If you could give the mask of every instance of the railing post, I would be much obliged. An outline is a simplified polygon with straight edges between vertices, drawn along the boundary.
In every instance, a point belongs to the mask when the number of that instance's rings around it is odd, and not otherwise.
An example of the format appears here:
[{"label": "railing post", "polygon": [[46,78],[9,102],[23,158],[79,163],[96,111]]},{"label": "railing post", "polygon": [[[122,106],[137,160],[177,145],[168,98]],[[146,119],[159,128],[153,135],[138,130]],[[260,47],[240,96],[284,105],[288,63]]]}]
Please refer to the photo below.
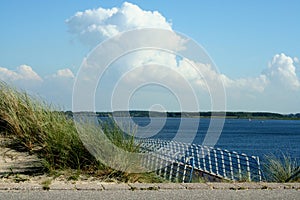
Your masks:
[{"label": "railing post", "polygon": [[221,159],[223,171],[223,175],[226,179],[227,176],[226,173],[225,164],[224,155],[222,150],[219,150],[221,155]]},{"label": "railing post", "polygon": [[169,181],[172,181],[172,177],[174,168],[174,162],[172,162],[170,166],[170,172],[169,177]]},{"label": "railing post", "polygon": [[147,156],[149,161],[149,167],[152,171],[154,168],[154,155],[153,151],[149,151],[147,154],[149,155]]},{"label": "railing post", "polygon": [[216,174],[219,175],[219,169],[218,164],[217,153],[215,149],[213,149],[215,160],[215,162]]},{"label": "railing post", "polygon": [[179,182],[179,173],[180,167],[179,163],[177,163],[176,173],[175,176],[175,180],[176,178]]},{"label": "railing post", "polygon": [[259,157],[256,157],[257,162],[258,170],[259,181],[261,182],[262,181],[262,177],[261,170]]},{"label": "railing post", "polygon": [[[156,152],[156,159],[155,168],[159,174],[160,169],[159,167],[160,163],[159,153],[158,155]],[[159,168],[159,169],[158,169],[158,168]]]},{"label": "railing post", "polygon": [[212,173],[213,173],[212,169],[212,165],[210,153],[210,149],[207,147],[206,146],[208,159],[209,167],[209,172]]},{"label": "railing post", "polygon": [[233,166],[231,154],[230,152],[226,151],[228,155],[229,160],[229,164],[230,168],[231,179],[234,180],[234,175]]},{"label": "railing post", "polygon": [[245,157],[246,161],[246,164],[247,168],[246,166],[247,171],[248,181],[251,181],[251,177],[250,166],[249,159],[247,155],[243,154],[241,154]]},{"label": "railing post", "polygon": [[239,174],[239,178],[241,181],[242,177],[242,173],[240,160],[240,156],[235,152],[234,152],[237,158],[238,170]]},{"label": "railing post", "polygon": [[186,174],[186,170],[187,166],[185,162],[184,164],[184,167],[182,179],[182,183],[184,183],[185,178]]},{"label": "railing post", "polygon": [[198,146],[195,146],[196,151],[195,155],[195,159],[197,159],[197,166],[196,165],[195,163],[195,167],[197,167],[199,169],[201,169],[200,156],[199,150]]},{"label": "railing post", "polygon": [[[194,158],[192,156],[188,156],[190,157],[185,158],[184,163],[184,168],[182,181],[184,184],[185,179],[187,175],[186,174],[187,170],[187,166],[190,165],[191,165],[192,168],[190,174],[188,181],[191,182],[192,178],[192,174],[194,169]],[[192,160],[192,163],[189,162]]]},{"label": "railing post", "polygon": [[189,181],[189,183],[191,183],[193,175],[194,169],[195,164],[194,157],[191,157],[190,161],[192,161],[191,165],[192,167],[190,174]]},{"label": "railing post", "polygon": [[204,149],[205,148],[201,147],[202,156],[203,168],[204,170],[208,171],[206,167],[206,161],[205,156]]}]

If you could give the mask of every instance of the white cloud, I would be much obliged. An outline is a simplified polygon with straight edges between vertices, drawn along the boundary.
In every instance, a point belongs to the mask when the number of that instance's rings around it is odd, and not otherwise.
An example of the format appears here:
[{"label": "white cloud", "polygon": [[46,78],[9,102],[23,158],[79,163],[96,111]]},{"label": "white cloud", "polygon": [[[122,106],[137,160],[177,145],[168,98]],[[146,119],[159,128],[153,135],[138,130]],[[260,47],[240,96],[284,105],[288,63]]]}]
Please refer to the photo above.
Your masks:
[{"label": "white cloud", "polygon": [[104,8],[92,9],[86,10],[82,12],[78,12],[73,16],[66,20],[70,33],[74,34],[84,43],[93,46],[106,39],[124,31],[142,28],[161,28],[171,30],[171,24],[167,22],[166,18],[156,11],[147,11],[143,10],[136,5],[126,2],[119,8],[105,9]]},{"label": "white cloud", "polygon": [[[74,34],[83,44],[88,45],[92,47],[109,38],[123,32],[145,28],[157,28],[172,31],[171,23],[167,22],[166,18],[156,11],[146,11],[133,4],[125,2],[120,8],[105,9],[101,8],[90,10],[86,10],[82,12],[78,12],[73,16],[66,20],[70,33]],[[181,50],[185,41],[180,37],[173,33],[173,37],[166,37],[166,33],[156,32],[141,33],[137,31],[122,37],[123,42],[120,46],[117,42],[113,41],[113,45],[108,45],[110,49],[106,49],[107,56],[100,54],[106,58],[115,55],[119,56],[130,48],[134,49],[143,47],[144,45],[148,48],[147,44],[156,44],[159,42],[163,49]],[[104,83],[106,92],[113,84],[113,80],[117,81],[116,77],[126,71],[142,65],[148,65],[155,64],[168,65],[177,61],[173,55],[166,55],[158,51],[146,52],[139,51],[132,54],[127,54],[125,59],[121,59],[122,61],[115,69],[105,73],[110,74],[108,81]],[[93,56],[95,60],[89,59],[89,65],[84,67],[87,71],[77,80],[81,80],[85,83],[80,86],[85,88],[81,90],[87,91],[94,86],[93,81],[98,80],[98,74],[97,70],[101,59],[99,56]],[[82,97],[84,103],[90,94],[83,94]],[[154,73],[153,72],[149,74],[150,78]],[[151,71],[150,68],[145,71]],[[106,105],[110,105],[108,101]]]},{"label": "white cloud", "polygon": [[[237,90],[245,92],[263,92],[268,82],[267,76],[263,74],[257,77],[251,78],[248,77],[235,80],[230,78],[224,74],[220,74],[210,65],[206,63],[200,63],[192,60],[184,59],[178,61],[175,55],[169,53],[157,51],[139,51],[126,56],[126,59],[119,59],[119,65],[115,69],[110,71],[111,78],[117,78],[117,74],[128,71],[137,67],[149,65],[148,69],[140,69],[132,71],[125,80],[129,85],[138,80],[143,81],[159,77],[169,77],[169,79],[178,80],[178,73],[182,76],[189,82],[200,89],[207,91],[208,87],[215,85],[223,81],[226,88],[235,91]],[[156,11],[146,11],[133,4],[125,2],[120,8],[105,9],[101,8],[90,10],[86,10],[82,12],[78,12],[66,21],[70,32],[76,35],[84,44],[94,45],[123,31],[140,28],[161,28],[173,31],[171,23],[167,22],[166,18]],[[158,71],[156,67],[150,67],[158,64],[168,67],[176,73],[170,73],[171,71],[165,68]],[[177,49],[183,46],[185,42],[179,42],[171,49]],[[169,40],[175,43],[181,39],[176,38]],[[167,40],[160,40],[161,43],[167,43]],[[129,39],[137,41],[139,37]],[[92,78],[94,73],[86,76]],[[151,36],[146,36],[147,40],[151,39]],[[176,81],[169,81],[173,84],[176,84]]]},{"label": "white cloud", "polygon": [[22,65],[18,67],[16,71],[10,70],[6,68],[0,67],[0,79],[6,81],[10,82],[13,81],[20,81],[24,80],[29,81],[42,81],[42,79],[30,66],[26,65]]},{"label": "white cloud", "polygon": [[266,67],[259,76],[250,78],[250,77],[243,78],[241,79],[231,80],[230,85],[227,89],[228,106],[229,110],[238,110],[261,111],[272,111],[285,113],[292,112],[299,112],[299,106],[300,90],[299,79],[296,71],[294,59],[282,53],[274,55],[274,56]]},{"label": "white cloud", "polygon": [[[226,74],[219,73],[209,64],[187,59],[178,59],[177,56],[169,52],[145,49],[147,50],[133,52],[125,56],[118,59],[108,71],[106,71],[107,76],[104,80],[104,89],[112,91],[115,84],[118,80],[125,72],[129,72],[123,80],[122,87],[131,87],[135,85],[133,84],[146,82],[152,80],[163,80],[178,92],[185,92],[183,88],[186,80],[202,94],[208,91],[208,88],[221,81],[223,82],[227,93],[229,108],[243,110],[265,110],[264,108],[275,111],[291,110],[295,107],[300,106],[298,102],[294,99],[288,99],[293,95],[299,97],[300,83],[297,73],[296,65],[300,60],[296,57],[292,58],[284,54],[276,54],[263,72],[255,77],[242,77],[237,79],[233,79]],[[156,11],[146,11],[133,4],[125,2],[120,8],[105,9],[101,8],[78,12],[73,16],[66,20],[70,33],[74,34],[79,40],[88,45],[93,46],[106,39],[124,31],[143,28],[162,28],[172,31],[172,26],[163,15]],[[42,77],[35,72],[30,66],[22,65],[15,70],[0,67],[0,79],[6,81],[13,83],[25,89],[35,91],[40,95],[50,101],[60,105],[64,105],[69,109],[72,102],[72,90],[75,77],[72,71],[67,68],[58,70],[53,74]],[[172,38],[158,41],[165,44],[172,49],[180,48],[185,44],[178,35],[178,38]],[[104,93],[100,93],[99,103],[106,103],[110,107],[110,102],[101,101],[109,96]],[[152,36],[148,36],[144,38],[130,38],[129,43],[133,39],[143,43],[145,39],[150,40]],[[92,77],[97,76],[97,74],[87,74],[87,80]],[[158,93],[154,91],[148,91],[151,97]],[[201,97],[202,102],[210,99],[205,96]],[[83,100],[86,101],[86,96],[82,96]],[[138,102],[141,106],[145,102]],[[32,85],[41,85],[37,88]],[[164,94],[155,98],[163,97]],[[148,99],[141,99],[146,102]],[[119,101],[124,101],[121,97]],[[209,107],[204,107],[204,109],[209,109]],[[86,87],[90,87],[87,83]]]},{"label": "white cloud", "polygon": [[70,69],[66,68],[64,69],[57,70],[57,72],[51,75],[45,76],[45,80],[43,84],[41,89],[39,91],[40,95],[47,100],[55,105],[61,106],[65,109],[69,109],[71,108],[72,98],[72,91],[75,78],[73,73]]},{"label": "white cloud", "polygon": [[69,109],[72,102],[72,91],[74,79],[74,75],[72,71],[67,68],[58,70],[55,74],[49,75],[42,77],[33,70],[31,66],[25,65],[21,65],[15,69],[17,70],[11,70],[0,66],[0,80],[5,82],[11,85],[26,91],[32,95],[37,95],[42,98],[55,105],[62,106],[66,106],[63,108]]},{"label": "white cloud", "polygon": [[[296,90],[300,89],[300,81],[296,73],[296,68],[294,64],[295,58],[294,59],[282,53],[281,54],[277,54],[273,57],[268,66],[259,76],[255,77],[248,77],[236,79],[231,79],[227,76],[223,74],[217,74],[214,76],[218,76],[219,79],[222,78],[226,89],[232,90],[236,92],[238,91],[243,92],[257,92],[261,93],[271,88],[281,89],[288,90]],[[212,76],[211,72],[205,74]]]},{"label": "white cloud", "polygon": [[58,70],[54,75],[51,75],[56,78],[73,78],[71,79],[75,78],[74,74],[73,73],[70,69],[66,68],[67,69],[62,69]]},{"label": "white cloud", "polygon": [[[136,63],[136,66],[131,68],[132,72],[127,75],[124,79],[124,83],[129,84],[151,80],[158,80],[165,79],[168,84],[179,92],[185,92],[180,89],[183,83],[182,77],[187,80],[196,87],[204,89],[210,84],[218,80],[223,80],[227,94],[229,109],[238,110],[265,110],[281,112],[293,112],[295,108],[299,106],[299,102],[295,100],[300,98],[299,87],[299,79],[296,73],[294,63],[294,59],[284,54],[276,54],[270,62],[268,67],[257,77],[248,77],[236,79],[230,79],[227,75],[218,73],[209,66],[183,59],[176,62],[173,55],[164,55],[164,53],[153,52],[153,59],[147,61],[148,65],[143,68],[138,68],[143,63]],[[69,110],[72,100],[72,90],[75,77],[72,71],[67,68],[58,70],[54,74],[42,77],[35,72],[30,66],[22,65],[12,70],[0,66],[0,79],[13,84],[32,93],[40,96],[57,105],[62,105]],[[162,68],[155,67],[156,61],[163,62],[167,64]],[[152,96],[155,95],[154,91],[148,91]],[[144,103],[136,102],[142,105]],[[197,73],[200,72],[201,76]]]},{"label": "white cloud", "polygon": [[296,67],[295,67],[293,58],[287,56],[283,53],[279,54],[276,54],[273,58],[268,67],[263,73],[267,76],[271,83],[272,84],[278,86],[283,86],[287,89],[290,89],[295,90],[300,89],[300,82],[298,77],[296,73]]},{"label": "white cloud", "polygon": [[[171,85],[177,84],[177,88],[183,85],[178,84],[177,80],[181,77],[198,89],[206,91],[210,88],[218,85],[222,82],[225,88],[236,91],[239,90],[245,92],[263,92],[269,83],[269,81],[266,75],[262,74],[257,77],[249,77],[236,79],[232,79],[228,76],[217,71],[209,64],[198,63],[185,58],[177,60],[175,55],[164,52],[148,51],[146,52],[137,52],[133,55],[119,60],[119,65],[124,67],[118,70],[121,75],[123,71],[128,71],[137,67],[146,66],[146,67],[135,70],[128,74],[125,80],[129,84],[133,84],[137,82],[144,82],[147,80],[156,79],[165,79],[167,76],[170,80]],[[162,66],[160,70],[152,65],[160,65]],[[110,73],[115,75],[116,73]]]}]

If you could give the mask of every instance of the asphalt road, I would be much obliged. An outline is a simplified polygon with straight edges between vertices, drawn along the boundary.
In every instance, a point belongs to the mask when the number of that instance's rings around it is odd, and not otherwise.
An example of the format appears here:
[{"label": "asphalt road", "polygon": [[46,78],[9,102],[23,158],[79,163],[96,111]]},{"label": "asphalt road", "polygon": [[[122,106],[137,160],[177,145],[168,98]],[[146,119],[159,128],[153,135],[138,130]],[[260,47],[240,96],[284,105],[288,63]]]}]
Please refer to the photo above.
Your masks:
[{"label": "asphalt road", "polygon": [[196,199],[198,200],[203,199],[226,199],[230,200],[251,199],[260,200],[258,199],[269,200],[267,199],[273,200],[280,199],[289,200],[291,199],[300,200],[300,190],[161,190],[157,191],[143,190],[136,191],[124,190],[99,191],[87,190],[64,190],[42,191],[35,190],[19,191],[11,191],[0,191],[0,199],[6,200],[27,199],[33,200],[52,199],[57,199],[61,200],[68,199],[80,200],[85,199],[108,199],[129,200],[136,199],[140,200],[145,199],[178,199],[182,200],[189,199],[187,200]]}]

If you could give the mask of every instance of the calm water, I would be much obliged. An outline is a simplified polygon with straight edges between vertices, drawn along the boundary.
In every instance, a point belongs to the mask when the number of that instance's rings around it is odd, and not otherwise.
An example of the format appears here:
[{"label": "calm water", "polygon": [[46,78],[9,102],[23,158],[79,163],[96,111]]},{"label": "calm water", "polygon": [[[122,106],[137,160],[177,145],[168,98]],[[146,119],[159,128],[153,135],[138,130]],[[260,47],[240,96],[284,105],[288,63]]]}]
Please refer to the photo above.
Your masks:
[{"label": "calm water", "polygon": [[[221,135],[215,147],[239,152],[240,153],[245,153],[251,155],[260,156],[262,159],[265,155],[272,154],[279,155],[282,153],[286,153],[293,158],[300,159],[300,120],[253,120],[249,121],[248,119],[226,119]],[[179,130],[180,118],[168,118],[162,129],[155,134],[150,138],[156,138],[168,140],[171,140],[175,137]],[[209,125],[210,119],[203,119],[201,118],[196,136],[193,141],[193,143],[202,144]],[[188,122],[181,130],[184,132],[183,137],[190,137],[193,127],[198,120],[196,119],[190,118],[186,119]],[[146,127],[151,122],[149,118],[134,118],[134,121],[142,127]],[[163,119],[158,118],[152,118],[154,124],[158,124]],[[148,129],[149,135],[151,135],[154,130]],[[154,125],[153,129],[156,129]]]}]

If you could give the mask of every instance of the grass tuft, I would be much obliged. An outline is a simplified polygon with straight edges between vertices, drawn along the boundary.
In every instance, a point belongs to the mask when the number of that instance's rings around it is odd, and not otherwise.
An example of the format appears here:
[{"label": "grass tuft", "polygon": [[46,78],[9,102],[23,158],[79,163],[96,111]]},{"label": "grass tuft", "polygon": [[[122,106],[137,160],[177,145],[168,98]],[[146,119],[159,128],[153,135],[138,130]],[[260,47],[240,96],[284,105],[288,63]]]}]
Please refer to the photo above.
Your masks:
[{"label": "grass tuft", "polygon": [[265,162],[263,165],[265,174],[267,181],[276,182],[283,182],[298,181],[300,180],[300,176],[299,172],[300,170],[300,166],[296,159],[294,160],[288,156],[283,154],[281,158],[274,156],[276,155],[271,155],[265,156]]},{"label": "grass tuft", "polygon": [[46,180],[41,183],[42,185],[43,190],[50,190],[50,186],[52,182],[52,180],[50,179],[48,179]]}]

